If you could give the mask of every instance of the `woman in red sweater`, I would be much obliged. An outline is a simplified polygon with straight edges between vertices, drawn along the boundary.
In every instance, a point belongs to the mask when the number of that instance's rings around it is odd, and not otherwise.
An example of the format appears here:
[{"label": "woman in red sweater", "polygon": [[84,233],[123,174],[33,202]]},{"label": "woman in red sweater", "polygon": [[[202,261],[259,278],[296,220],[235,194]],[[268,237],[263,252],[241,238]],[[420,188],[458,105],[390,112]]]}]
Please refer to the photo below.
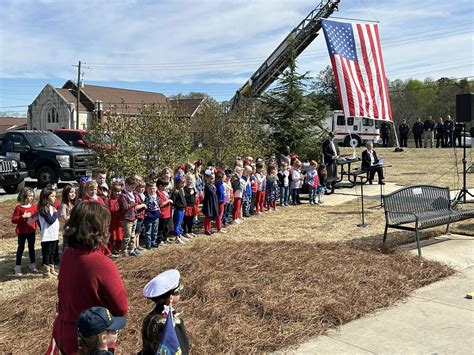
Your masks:
[{"label": "woman in red sweater", "polygon": [[[128,309],[128,304],[126,291],[118,270],[112,260],[99,251],[109,230],[110,214],[107,208],[96,202],[81,202],[72,209],[70,218],[65,227],[65,235],[68,242],[68,248],[63,255],[59,274],[57,314],[53,327],[53,337],[60,350],[66,354],[77,354],[77,332],[76,321],[81,311],[96,306],[107,308],[113,316],[126,316]],[[116,348],[114,344],[109,348]]]},{"label": "woman in red sweater", "polygon": [[35,261],[35,248],[34,250],[36,225],[37,205],[32,203],[34,199],[34,192],[31,188],[23,187],[17,198],[18,204],[15,208],[12,217],[12,223],[16,224],[16,232],[18,236],[18,246],[16,256],[16,264],[14,270],[16,276],[22,276],[21,267],[21,261],[26,241],[28,242],[28,246],[30,261],[30,272],[37,272]]}]

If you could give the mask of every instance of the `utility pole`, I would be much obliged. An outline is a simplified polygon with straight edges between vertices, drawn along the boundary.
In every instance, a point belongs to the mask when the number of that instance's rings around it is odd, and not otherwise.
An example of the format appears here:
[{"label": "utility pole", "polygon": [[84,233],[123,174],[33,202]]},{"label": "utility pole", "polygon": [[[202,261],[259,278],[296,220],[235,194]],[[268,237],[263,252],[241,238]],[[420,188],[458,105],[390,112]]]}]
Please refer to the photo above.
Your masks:
[{"label": "utility pole", "polygon": [[81,68],[81,61],[79,61],[78,64],[78,68],[77,87],[77,94],[76,113],[76,129],[79,129],[79,112],[80,94],[80,88],[81,82],[80,84]]}]

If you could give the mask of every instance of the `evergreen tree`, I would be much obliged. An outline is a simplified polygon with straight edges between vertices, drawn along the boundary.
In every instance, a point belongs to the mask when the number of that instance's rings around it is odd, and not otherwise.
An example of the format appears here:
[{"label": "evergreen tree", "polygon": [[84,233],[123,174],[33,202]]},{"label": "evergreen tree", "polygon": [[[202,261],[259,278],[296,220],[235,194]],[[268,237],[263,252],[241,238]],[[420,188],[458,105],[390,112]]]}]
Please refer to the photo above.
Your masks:
[{"label": "evergreen tree", "polygon": [[316,146],[315,131],[316,124],[324,117],[324,110],[317,110],[315,103],[306,96],[309,81],[310,79],[308,73],[300,74],[297,71],[296,55],[293,48],[290,55],[290,62],[288,68],[283,72],[274,89],[264,96],[264,100],[270,113],[269,118],[270,135],[273,142],[277,147],[289,146],[292,152],[296,152],[303,158],[310,155],[314,158]]}]

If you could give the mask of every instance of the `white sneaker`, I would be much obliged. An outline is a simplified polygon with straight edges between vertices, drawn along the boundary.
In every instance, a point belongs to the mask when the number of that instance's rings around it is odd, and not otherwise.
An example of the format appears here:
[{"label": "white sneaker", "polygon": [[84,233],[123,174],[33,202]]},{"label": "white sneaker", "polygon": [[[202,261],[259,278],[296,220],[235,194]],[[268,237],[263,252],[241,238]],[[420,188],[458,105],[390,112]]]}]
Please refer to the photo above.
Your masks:
[{"label": "white sneaker", "polygon": [[185,243],[181,238],[177,237],[176,236],[176,240],[175,243],[178,244],[185,244]]},{"label": "white sneaker", "polygon": [[29,267],[30,271],[33,273],[37,273],[38,271],[36,267],[36,264],[31,264]]},{"label": "white sneaker", "polygon": [[225,233],[223,234],[227,233],[227,230],[226,229],[222,229],[218,232],[221,233]]},{"label": "white sneaker", "polygon": [[239,224],[241,223],[241,220],[240,219],[236,219],[235,221],[234,219],[234,223]]},{"label": "white sneaker", "polygon": [[21,267],[20,265],[16,265],[14,268],[15,276],[22,276]]},{"label": "white sneaker", "polygon": [[198,237],[197,236],[197,234],[191,233],[189,234],[194,238]]}]

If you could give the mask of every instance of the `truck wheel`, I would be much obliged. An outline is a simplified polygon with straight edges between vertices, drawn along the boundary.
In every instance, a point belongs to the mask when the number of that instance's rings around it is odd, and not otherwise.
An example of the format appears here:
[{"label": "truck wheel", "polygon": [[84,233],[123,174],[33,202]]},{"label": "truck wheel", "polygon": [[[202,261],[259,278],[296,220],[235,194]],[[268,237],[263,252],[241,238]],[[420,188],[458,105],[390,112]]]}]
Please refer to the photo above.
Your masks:
[{"label": "truck wheel", "polygon": [[19,193],[22,188],[24,188],[25,184],[25,182],[23,181],[18,184],[14,185],[3,186],[3,188],[7,194],[14,194]]},{"label": "truck wheel", "polygon": [[349,135],[345,137],[344,142],[344,146],[349,147],[360,147],[362,143],[362,141],[358,135],[354,135],[350,136]]},{"label": "truck wheel", "polygon": [[48,184],[53,184],[58,182],[58,178],[57,175],[54,170],[50,167],[46,165],[37,169],[36,174],[36,175],[38,182],[39,187],[43,187],[47,185]]}]

